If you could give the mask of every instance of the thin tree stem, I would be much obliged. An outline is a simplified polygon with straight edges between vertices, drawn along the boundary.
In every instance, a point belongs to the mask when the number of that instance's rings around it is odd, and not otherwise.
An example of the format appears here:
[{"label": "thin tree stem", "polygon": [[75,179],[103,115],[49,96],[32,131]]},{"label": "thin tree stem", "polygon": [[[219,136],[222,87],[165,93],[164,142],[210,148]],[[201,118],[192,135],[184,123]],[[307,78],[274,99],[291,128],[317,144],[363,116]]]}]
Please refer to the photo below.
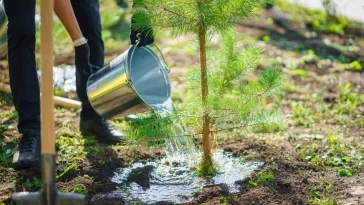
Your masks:
[{"label": "thin tree stem", "polygon": [[210,138],[210,117],[207,109],[208,89],[207,67],[206,46],[206,30],[205,28],[201,26],[199,30],[199,36],[200,52],[201,74],[201,90],[202,94],[203,116],[203,124],[202,139],[203,155],[202,160],[200,164],[203,171],[203,172],[207,173],[207,169],[209,169],[212,164],[212,151],[211,149],[212,145],[212,141]]}]

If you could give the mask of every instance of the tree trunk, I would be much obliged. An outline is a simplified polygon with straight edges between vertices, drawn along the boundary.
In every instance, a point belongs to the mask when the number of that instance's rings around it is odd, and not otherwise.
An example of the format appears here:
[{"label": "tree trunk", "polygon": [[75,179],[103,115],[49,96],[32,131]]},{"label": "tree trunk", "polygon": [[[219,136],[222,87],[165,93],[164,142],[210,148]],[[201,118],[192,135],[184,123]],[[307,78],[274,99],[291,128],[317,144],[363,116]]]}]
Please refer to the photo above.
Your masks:
[{"label": "tree trunk", "polygon": [[203,155],[199,165],[199,169],[201,173],[205,175],[209,175],[213,174],[212,172],[213,168],[212,157],[212,141],[210,138],[210,118],[209,113],[207,108],[208,90],[208,78],[207,74],[206,41],[206,29],[201,27],[199,30],[199,40],[200,52],[201,74],[201,89],[202,95],[203,117],[203,124],[202,139]]}]

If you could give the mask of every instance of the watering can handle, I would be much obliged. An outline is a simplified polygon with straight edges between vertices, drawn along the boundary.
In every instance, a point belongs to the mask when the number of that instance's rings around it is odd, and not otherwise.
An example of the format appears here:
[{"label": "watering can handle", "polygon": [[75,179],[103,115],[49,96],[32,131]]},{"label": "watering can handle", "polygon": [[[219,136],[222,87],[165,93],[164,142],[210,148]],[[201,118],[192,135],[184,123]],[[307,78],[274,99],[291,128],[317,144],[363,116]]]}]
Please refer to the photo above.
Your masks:
[{"label": "watering can handle", "polygon": [[167,63],[164,57],[164,56],[161,51],[157,45],[153,43],[152,46],[153,44],[154,48],[155,46],[159,53],[160,53],[165,65],[164,66],[168,74],[169,72],[170,74],[170,70],[167,66]]},{"label": "watering can handle", "polygon": [[130,60],[129,67],[130,69],[131,67],[131,63],[133,60],[133,58],[135,50],[138,46],[140,42],[140,37],[141,33],[138,33],[137,36],[138,39],[135,41],[136,43],[134,47],[133,52],[131,52]]},{"label": "watering can handle", "polygon": [[140,42],[141,38],[140,40],[140,35],[142,34],[138,33],[137,36],[137,38],[135,46],[131,54],[129,66],[130,69],[132,66],[132,61],[135,50]]},{"label": "watering can handle", "polygon": [[[165,65],[164,66],[165,69],[167,73],[170,73],[170,69],[167,66],[166,60],[165,60],[164,56],[161,51],[157,45],[153,43],[152,45],[155,47],[156,47],[156,48],[160,54],[163,60]],[[132,61],[135,50],[140,42],[141,38],[140,40],[140,35],[142,34],[138,33],[137,36],[137,38],[135,46],[132,52],[130,60],[130,64],[129,65],[131,69]]]}]

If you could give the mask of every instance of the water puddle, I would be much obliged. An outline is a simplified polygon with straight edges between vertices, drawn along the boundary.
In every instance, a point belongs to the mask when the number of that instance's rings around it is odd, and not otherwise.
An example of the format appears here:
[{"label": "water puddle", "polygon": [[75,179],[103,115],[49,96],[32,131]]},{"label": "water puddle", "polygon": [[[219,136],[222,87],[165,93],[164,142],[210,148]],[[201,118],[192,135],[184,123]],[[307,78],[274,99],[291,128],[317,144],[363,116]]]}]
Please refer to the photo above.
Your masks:
[{"label": "water puddle", "polygon": [[[190,161],[186,160],[176,160],[165,158],[158,160],[136,163],[127,168],[120,168],[111,180],[120,185],[117,191],[102,196],[104,197],[123,198],[129,204],[137,203],[151,204],[163,201],[163,202],[180,203],[191,200],[194,192],[201,190],[205,187],[215,185],[227,184],[230,193],[234,193],[239,192],[239,185],[235,182],[243,180],[258,168],[263,166],[264,162],[242,162],[237,158],[232,157],[231,154],[225,153],[221,150],[216,150],[214,154],[214,159],[221,173],[210,179],[205,179],[195,176],[192,168],[200,157],[198,156]],[[133,179],[136,175],[140,175],[139,179]]]},{"label": "water puddle", "polygon": [[[220,173],[210,179],[195,176],[194,169],[198,164],[201,157],[201,153],[194,143],[194,136],[183,125],[177,117],[173,122],[173,133],[166,140],[166,154],[165,158],[135,163],[129,167],[118,169],[111,180],[119,185],[115,192],[95,196],[94,199],[100,198],[122,198],[128,204],[142,203],[143,204],[153,204],[159,202],[182,203],[191,200],[194,192],[200,191],[205,187],[217,185],[226,185],[230,193],[234,193],[239,192],[240,187],[238,182],[242,181],[258,168],[263,166],[264,162],[243,162],[237,158],[232,157],[230,153],[225,153],[221,150],[214,150],[213,159]],[[168,117],[176,111],[172,102],[169,98],[165,103],[151,105],[155,111],[155,114],[162,118]],[[138,119],[143,121],[143,118]]]}]

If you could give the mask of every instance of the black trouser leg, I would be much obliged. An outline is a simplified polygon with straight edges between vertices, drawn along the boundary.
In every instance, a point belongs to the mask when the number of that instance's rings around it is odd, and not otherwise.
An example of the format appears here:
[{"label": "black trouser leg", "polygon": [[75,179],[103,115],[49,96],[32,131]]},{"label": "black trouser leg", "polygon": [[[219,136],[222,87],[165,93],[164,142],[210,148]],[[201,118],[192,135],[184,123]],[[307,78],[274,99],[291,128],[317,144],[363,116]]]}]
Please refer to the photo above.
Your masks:
[{"label": "black trouser leg", "polygon": [[[101,34],[101,23],[99,11],[99,0],[71,0],[74,11],[82,32],[84,36],[88,41],[90,49],[90,63],[100,68],[104,67],[104,46]],[[83,119],[93,117],[97,115],[90,104],[87,98],[86,90],[86,86],[87,76],[82,75],[80,71],[76,70],[76,74],[77,92],[80,99],[82,103],[82,110],[80,116]]]},{"label": "black trouser leg", "polygon": [[4,0],[5,11],[8,19],[8,29],[7,33],[8,49],[8,59],[9,65],[10,83],[14,104],[19,116],[18,126],[19,132],[23,132],[25,129],[32,128],[39,129],[40,125],[40,91],[36,67],[35,54],[35,0]]}]

